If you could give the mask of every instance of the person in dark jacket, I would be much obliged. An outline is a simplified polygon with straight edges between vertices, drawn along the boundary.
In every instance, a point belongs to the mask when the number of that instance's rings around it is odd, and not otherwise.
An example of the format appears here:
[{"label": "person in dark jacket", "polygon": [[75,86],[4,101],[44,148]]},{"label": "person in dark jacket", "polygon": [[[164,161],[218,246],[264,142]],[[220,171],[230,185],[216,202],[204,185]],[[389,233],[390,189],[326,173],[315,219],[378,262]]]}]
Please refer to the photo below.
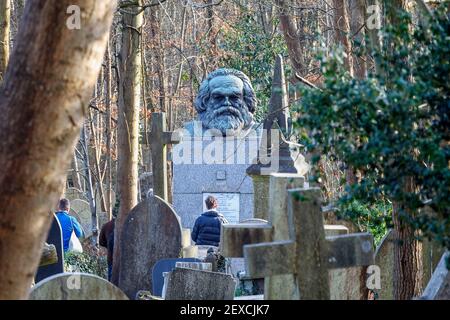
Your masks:
[{"label": "person in dark jacket", "polygon": [[208,210],[201,215],[195,222],[193,230],[191,236],[192,240],[198,245],[204,245],[219,246],[220,238],[221,226],[223,223],[227,223],[226,219],[217,211],[218,205],[217,199],[212,196],[208,196],[205,201],[206,206]]},{"label": "person in dark jacket", "polygon": [[114,246],[114,236],[115,220],[115,216],[112,220],[106,223],[102,226],[101,231],[99,237],[99,242],[100,246],[105,247],[107,250],[107,255],[108,275],[108,279],[110,282],[112,275],[113,254]]}]

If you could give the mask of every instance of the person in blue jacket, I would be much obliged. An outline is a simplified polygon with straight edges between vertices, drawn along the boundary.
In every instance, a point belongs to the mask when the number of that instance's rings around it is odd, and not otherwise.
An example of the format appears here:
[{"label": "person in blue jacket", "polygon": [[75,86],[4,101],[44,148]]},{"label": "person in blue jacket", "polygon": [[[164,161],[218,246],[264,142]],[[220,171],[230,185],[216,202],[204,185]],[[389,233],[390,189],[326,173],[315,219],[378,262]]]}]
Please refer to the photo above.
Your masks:
[{"label": "person in blue jacket", "polygon": [[223,215],[217,211],[218,205],[217,199],[212,196],[208,196],[205,201],[206,206],[208,210],[196,219],[193,230],[191,236],[192,240],[198,245],[209,245],[218,247],[220,240],[221,225],[227,222]]},{"label": "person in blue jacket", "polygon": [[72,232],[75,232],[75,235],[79,238],[83,238],[83,232],[82,228],[80,224],[75,217],[69,215],[70,207],[70,200],[63,198],[59,200],[58,212],[56,212],[56,216],[60,224],[62,232],[63,238],[63,242],[64,252],[67,252],[69,248],[69,244]]}]

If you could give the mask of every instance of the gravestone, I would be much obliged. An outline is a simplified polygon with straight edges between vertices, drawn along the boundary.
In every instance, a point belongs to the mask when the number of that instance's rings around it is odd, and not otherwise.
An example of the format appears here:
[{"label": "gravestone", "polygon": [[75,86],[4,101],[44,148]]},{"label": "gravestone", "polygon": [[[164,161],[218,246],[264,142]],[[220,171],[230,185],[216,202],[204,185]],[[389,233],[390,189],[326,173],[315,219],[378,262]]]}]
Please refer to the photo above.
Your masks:
[{"label": "gravestone", "polygon": [[423,294],[422,299],[429,300],[450,300],[450,272],[447,268],[446,261],[449,257],[449,252],[443,254],[438,265],[437,266]]},{"label": "gravestone", "polygon": [[39,267],[53,264],[58,262],[58,257],[57,253],[56,248],[54,245],[50,245],[46,243],[45,242],[44,247],[41,256]]},{"label": "gravestone", "polygon": [[[366,272],[366,267],[352,267],[350,268],[329,270],[331,293],[331,299],[336,300],[366,300],[365,282]],[[361,232],[360,231],[359,227],[352,221],[338,217],[333,209],[333,208],[324,208],[324,221],[328,226],[327,235],[330,235],[331,227],[335,226],[339,228],[346,228],[348,231],[335,229],[338,234],[355,233]],[[342,233],[338,233],[341,231],[345,231]]]},{"label": "gravestone", "polygon": [[[348,268],[344,268],[332,269],[328,271],[330,287],[330,300],[365,300],[361,295],[361,273],[367,269],[360,267],[350,267]],[[349,229],[342,225],[324,225],[326,236],[336,236],[349,234]]]},{"label": "gravestone", "polygon": [[87,201],[79,199],[74,199],[76,200],[71,201],[69,214],[74,217],[75,217],[82,227],[84,234],[86,238],[92,236],[92,215],[89,203]]},{"label": "gravestone", "polygon": [[214,272],[181,268],[177,268],[168,274],[168,279],[165,297],[166,300],[233,300],[235,291],[236,283],[232,276],[227,274]]},{"label": "gravestone", "polygon": [[[80,199],[76,199],[71,202],[71,206],[69,214],[77,219],[77,220],[82,226],[85,237],[87,238],[92,236],[92,215],[89,203],[86,201]],[[105,223],[109,221],[109,217],[108,217],[106,212],[101,212],[97,211],[98,223],[100,229]],[[96,207],[98,211],[101,207],[100,202],[97,203]]]},{"label": "gravestone", "polygon": [[46,242],[50,245],[54,245],[56,249],[58,261],[55,263],[39,267],[35,276],[35,284],[51,276],[64,272],[64,264],[63,241],[62,232],[61,227],[58,220],[54,214],[53,216],[52,224],[47,237]]},{"label": "gravestone", "polygon": [[[96,192],[95,196],[96,206],[96,211],[99,216],[99,219],[100,221],[100,215],[102,215],[102,214],[106,217],[102,208],[102,200],[100,194],[100,192]],[[116,202],[116,194],[114,190],[112,188],[111,193],[111,199],[112,207],[113,209]],[[105,205],[107,205],[108,188],[107,185],[103,185],[103,191],[105,199]],[[101,222],[99,221],[99,225],[101,226]],[[102,218],[103,220],[103,215]]]},{"label": "gravestone", "polygon": [[[253,216],[253,188],[251,180],[246,174],[246,169],[252,162],[257,150],[259,138],[256,131],[241,137],[221,137],[204,135],[200,124],[196,123],[195,135],[191,135],[186,130],[182,130],[182,142],[174,147],[172,151],[173,167],[173,204],[183,223],[183,227],[192,229],[196,219],[200,214],[206,211],[204,200],[211,195],[218,199],[219,211],[231,223],[238,223]],[[208,159],[206,150],[218,150],[217,155]],[[189,159],[183,160],[182,154],[190,154]]]},{"label": "gravestone", "polygon": [[373,264],[373,236],[367,233],[353,234],[325,237],[325,232],[321,207],[320,192],[319,187],[310,189],[297,189],[289,190],[288,212],[289,216],[289,229],[290,240],[279,241],[249,245],[244,245],[244,256],[246,260],[246,273],[253,277],[264,277],[283,274],[293,274],[295,283],[299,290],[300,299],[313,300],[330,300],[330,287],[328,269],[346,268],[356,266],[364,266]]},{"label": "gravestone", "polygon": [[171,206],[166,202],[157,196],[151,196],[140,203],[132,209],[124,223],[120,243],[121,249],[119,279],[119,286],[129,297],[134,299],[138,290],[150,290],[152,287],[152,269],[156,262],[163,259],[180,257],[182,248],[182,230],[179,218]]},{"label": "gravestone", "polygon": [[[423,263],[422,261],[423,269],[423,288],[427,285],[435,271],[439,263],[442,256],[445,252],[445,247],[440,244],[434,240],[424,238],[422,242],[422,253]],[[429,217],[434,219],[438,218],[438,214],[429,206],[425,206],[421,211],[421,213]]]},{"label": "gravestone", "polygon": [[[269,177],[269,195],[270,193],[268,216],[273,228],[272,237],[272,241],[289,240],[289,221],[287,209],[288,193],[288,189],[304,187],[305,179],[301,174],[295,173],[272,173]],[[298,298],[298,291],[294,280],[293,275],[275,275],[271,277],[266,277],[264,281],[264,294],[267,300],[281,300]],[[283,168],[289,168],[286,164]],[[288,287],[291,283],[292,287]]]},{"label": "gravestone", "polygon": [[88,200],[86,196],[83,191],[73,187],[72,187],[65,189],[64,197],[68,199],[71,203],[74,200],[79,199],[87,201]]},{"label": "gravestone", "polygon": [[[379,266],[381,274],[381,288],[375,291],[378,300],[394,300],[394,258],[395,238],[393,230],[389,230],[387,234],[382,239],[375,253],[375,265]],[[436,243],[427,239],[423,239],[422,244],[423,279],[422,279],[424,288],[427,285],[436,269],[441,257],[445,250],[443,247]]]},{"label": "gravestone", "polygon": [[394,261],[394,233],[392,229],[383,237],[375,252],[375,263],[380,269],[380,289],[375,291],[377,300],[394,300],[393,283]]},{"label": "gravestone", "polygon": [[153,267],[152,272],[152,295],[157,296],[161,296],[164,283],[164,279],[163,274],[164,272],[168,272],[176,267],[176,263],[181,261],[186,262],[201,262],[201,259],[191,258],[174,258],[170,259],[164,259],[157,261]]},{"label": "gravestone", "polygon": [[31,300],[128,300],[125,294],[118,288],[106,280],[95,275],[83,273],[63,273],[45,279],[32,287],[29,298]]},{"label": "gravestone", "polygon": [[[195,106],[198,116],[196,120],[185,124],[183,128],[177,130],[182,138],[180,143],[175,146],[172,151],[173,171],[173,201],[174,207],[182,219],[183,227],[192,228],[196,218],[204,211],[204,200],[209,194],[219,198],[219,210],[231,224],[253,217],[253,186],[250,178],[246,176],[246,170],[256,157],[262,130],[254,121],[254,114],[256,110],[256,104],[255,93],[247,76],[241,72],[233,69],[217,69],[206,77],[200,87],[198,95],[195,101]],[[214,91],[214,99],[211,98]]]},{"label": "gravestone", "polygon": [[211,263],[199,262],[195,262],[177,261],[175,267],[177,268],[181,268],[198,270],[205,271],[212,271],[212,265]]},{"label": "gravestone", "polygon": [[422,250],[423,256],[423,287],[425,287],[430,280],[438,265],[442,256],[445,252],[445,247],[435,241],[425,238],[422,242],[423,246]]}]

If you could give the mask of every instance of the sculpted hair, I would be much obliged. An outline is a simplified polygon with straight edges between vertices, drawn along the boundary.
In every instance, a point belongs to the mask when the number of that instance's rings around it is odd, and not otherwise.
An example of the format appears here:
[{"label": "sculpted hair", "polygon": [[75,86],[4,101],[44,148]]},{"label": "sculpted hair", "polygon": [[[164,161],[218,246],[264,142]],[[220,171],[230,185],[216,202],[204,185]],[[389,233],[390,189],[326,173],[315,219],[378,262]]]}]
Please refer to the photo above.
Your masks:
[{"label": "sculpted hair", "polygon": [[210,97],[209,82],[214,78],[220,76],[225,76],[232,75],[237,77],[242,80],[244,86],[243,93],[243,99],[246,106],[251,114],[255,112],[257,104],[256,96],[250,81],[250,79],[242,72],[234,69],[222,68],[214,71],[209,74],[207,78],[203,81],[199,89],[198,94],[194,103],[196,110],[199,114],[203,112],[207,109],[207,104]]}]

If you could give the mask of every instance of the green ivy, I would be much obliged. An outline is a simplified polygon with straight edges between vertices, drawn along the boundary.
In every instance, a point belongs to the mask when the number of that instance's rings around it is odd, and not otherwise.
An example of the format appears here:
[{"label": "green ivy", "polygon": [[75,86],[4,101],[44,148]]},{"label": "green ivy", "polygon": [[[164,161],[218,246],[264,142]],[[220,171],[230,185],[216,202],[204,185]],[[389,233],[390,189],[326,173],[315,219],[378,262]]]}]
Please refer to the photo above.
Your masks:
[{"label": "green ivy", "polygon": [[387,201],[378,201],[374,203],[367,203],[363,201],[354,199],[347,201],[343,197],[338,213],[338,217],[350,220],[356,224],[361,232],[370,232],[374,237],[375,246],[377,246],[390,228],[392,228],[391,218],[392,214],[392,205]]},{"label": "green ivy", "polygon": [[[330,56],[319,55],[324,81],[320,89],[302,88],[302,98],[295,111],[302,115],[294,124],[300,138],[300,143],[306,145],[308,150],[334,157],[362,173],[362,179],[357,183],[347,186],[345,194],[339,201],[341,210],[356,220],[365,219],[370,216],[373,221],[380,221],[387,217],[386,210],[379,210],[379,215],[367,213],[367,208],[374,208],[387,201],[398,204],[400,218],[423,231],[424,236],[434,240],[450,249],[450,144],[450,102],[449,98],[450,90],[450,23],[448,17],[448,1],[433,12],[434,18],[426,25],[417,25],[411,33],[411,17],[405,13],[398,16],[400,22],[383,30],[384,51],[373,53],[381,67],[381,72],[372,74],[366,79],[361,80],[350,77],[343,67],[343,52],[341,48],[334,50]],[[404,187],[414,176],[415,190],[409,190]],[[426,205],[433,209],[434,215],[424,214]]]},{"label": "green ivy", "polygon": [[69,272],[79,272],[93,274],[103,278],[107,279],[107,264],[106,257],[102,256],[94,256],[88,253],[66,252],[64,259],[64,269]]}]

